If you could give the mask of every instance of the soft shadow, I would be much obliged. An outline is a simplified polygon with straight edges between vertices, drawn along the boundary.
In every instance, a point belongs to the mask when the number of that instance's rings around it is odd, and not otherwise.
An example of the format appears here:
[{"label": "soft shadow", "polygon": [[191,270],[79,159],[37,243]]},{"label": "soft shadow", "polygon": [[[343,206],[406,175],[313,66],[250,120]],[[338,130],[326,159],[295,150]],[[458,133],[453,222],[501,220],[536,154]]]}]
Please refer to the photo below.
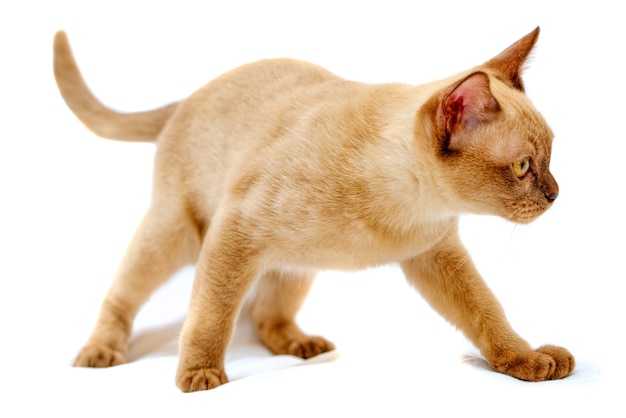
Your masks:
[{"label": "soft shadow", "polygon": [[474,355],[469,354],[465,354],[460,357],[461,363],[469,365],[474,367],[480,369],[491,372],[495,371],[486,361],[486,360],[481,357]]},{"label": "soft shadow", "polygon": [[139,332],[133,337],[129,345],[127,360],[130,362],[135,361],[148,356],[178,356],[178,338],[184,322],[184,317],[179,320],[169,324],[157,327],[146,329]]},{"label": "soft shadow", "polygon": [[[178,356],[178,342],[181,330],[183,326],[185,318],[183,317],[174,322],[160,326],[144,329],[138,332],[131,338],[127,355],[127,362],[136,361],[143,358],[149,357]],[[237,320],[233,336],[228,349],[228,355],[229,359],[235,359],[243,357],[252,349],[269,356],[272,354],[267,350],[258,337],[250,316],[249,307],[249,303],[245,303]]]}]

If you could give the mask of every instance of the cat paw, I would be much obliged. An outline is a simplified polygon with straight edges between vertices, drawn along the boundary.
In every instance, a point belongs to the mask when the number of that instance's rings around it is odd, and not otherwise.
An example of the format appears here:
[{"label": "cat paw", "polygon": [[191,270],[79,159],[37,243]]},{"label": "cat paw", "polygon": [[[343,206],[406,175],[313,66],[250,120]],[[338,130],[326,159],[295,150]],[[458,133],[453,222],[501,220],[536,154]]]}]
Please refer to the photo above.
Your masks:
[{"label": "cat paw", "polygon": [[535,382],[559,379],[563,378],[571,374],[575,367],[575,361],[573,356],[566,349],[555,346],[547,345],[541,347],[534,351],[521,355],[510,352],[504,353],[500,356],[499,360],[492,365],[498,371],[522,380]]},{"label": "cat paw", "polygon": [[122,364],[125,362],[125,355],[122,351],[110,348],[110,347],[95,345],[86,345],[79,353],[74,362],[74,367],[88,367],[101,368],[114,366]]},{"label": "cat paw", "polygon": [[213,389],[228,382],[226,374],[221,370],[213,368],[201,368],[197,369],[186,370],[178,374],[177,379],[177,385],[181,391],[186,393]]},{"label": "cat paw", "polygon": [[553,380],[560,379],[569,376],[574,371],[575,365],[575,360],[572,354],[567,350],[561,347],[549,345],[544,345],[546,346],[539,347],[536,351],[552,357],[555,362],[555,369],[549,380]]},{"label": "cat paw", "polygon": [[275,354],[287,354],[307,359],[335,349],[334,344],[322,337],[316,336],[310,336],[304,333],[293,321],[275,324],[262,322],[257,325],[257,329],[260,337],[264,344]]},{"label": "cat paw", "polygon": [[301,358],[306,359],[316,356],[325,352],[331,351],[335,349],[335,347],[333,343],[321,337],[314,336],[308,337],[301,340],[294,340],[287,346],[285,354],[293,355]]}]

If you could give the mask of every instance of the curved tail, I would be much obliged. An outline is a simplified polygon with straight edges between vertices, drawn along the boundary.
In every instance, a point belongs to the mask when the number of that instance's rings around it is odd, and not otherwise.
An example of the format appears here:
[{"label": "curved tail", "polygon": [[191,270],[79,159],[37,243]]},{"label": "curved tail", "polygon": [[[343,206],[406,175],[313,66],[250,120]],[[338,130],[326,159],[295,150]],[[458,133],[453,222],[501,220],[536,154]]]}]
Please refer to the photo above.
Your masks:
[{"label": "curved tail", "polygon": [[112,110],[103,105],[91,92],[87,86],[80,72],[72,53],[67,36],[64,31],[58,31],[54,39],[54,74],[61,94],[68,106],[79,119],[93,132],[97,135],[106,138],[127,141],[155,141],[168,120],[177,108],[177,102],[154,110],[134,113],[120,113]]}]

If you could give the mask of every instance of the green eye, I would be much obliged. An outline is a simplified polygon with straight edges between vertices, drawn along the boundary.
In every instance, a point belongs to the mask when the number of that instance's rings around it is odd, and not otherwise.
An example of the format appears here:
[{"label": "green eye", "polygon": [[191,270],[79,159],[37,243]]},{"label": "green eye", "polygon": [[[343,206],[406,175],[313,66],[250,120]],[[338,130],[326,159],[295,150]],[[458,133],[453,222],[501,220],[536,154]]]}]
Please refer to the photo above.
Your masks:
[{"label": "green eye", "polygon": [[531,158],[527,157],[513,163],[513,170],[515,175],[519,178],[523,177],[528,171],[530,167],[530,159]]}]

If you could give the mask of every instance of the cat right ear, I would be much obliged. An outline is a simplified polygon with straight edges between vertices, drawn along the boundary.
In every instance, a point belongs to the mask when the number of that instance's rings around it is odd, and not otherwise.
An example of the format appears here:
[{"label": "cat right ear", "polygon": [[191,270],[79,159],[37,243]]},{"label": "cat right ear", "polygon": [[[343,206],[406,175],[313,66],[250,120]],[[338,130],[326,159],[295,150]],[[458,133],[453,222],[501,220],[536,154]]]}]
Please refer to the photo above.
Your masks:
[{"label": "cat right ear", "polygon": [[485,66],[495,71],[502,76],[503,81],[507,82],[515,88],[521,91],[525,91],[521,77],[524,65],[538,40],[540,30],[538,26],[536,29],[513,44],[503,51],[498,55],[485,63]]},{"label": "cat right ear", "polygon": [[444,147],[449,151],[460,151],[472,145],[474,136],[470,133],[481,125],[493,120],[500,108],[498,103],[491,93],[489,86],[489,78],[485,73],[477,72],[467,77],[457,84],[451,87],[451,91],[444,95],[441,105],[441,115],[440,119],[441,127],[445,133],[445,142]]}]

